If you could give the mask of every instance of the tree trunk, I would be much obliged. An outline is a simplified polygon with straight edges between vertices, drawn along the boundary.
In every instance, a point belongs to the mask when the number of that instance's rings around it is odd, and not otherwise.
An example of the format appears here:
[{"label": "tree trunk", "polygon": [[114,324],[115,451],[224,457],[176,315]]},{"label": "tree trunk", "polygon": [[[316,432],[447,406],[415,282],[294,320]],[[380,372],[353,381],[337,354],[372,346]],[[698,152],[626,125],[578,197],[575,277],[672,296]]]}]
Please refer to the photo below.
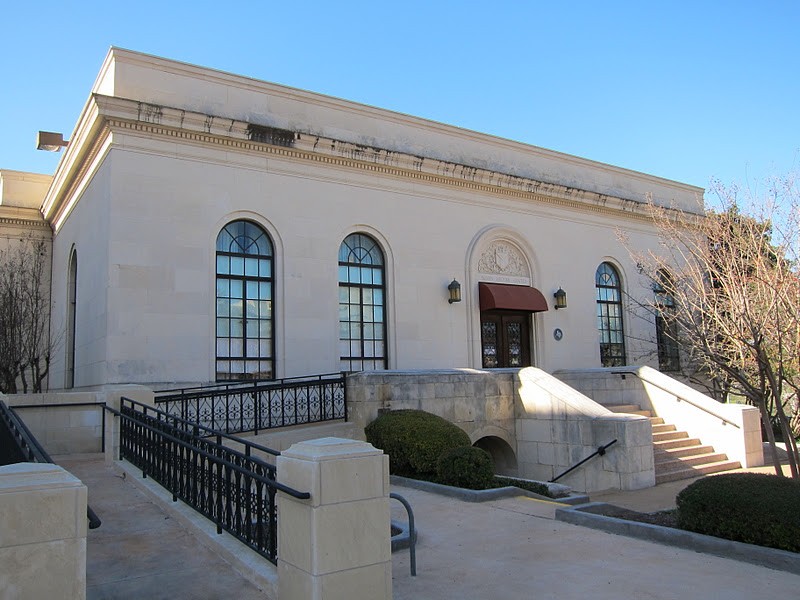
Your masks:
[{"label": "tree trunk", "polygon": [[763,399],[758,401],[758,407],[760,411],[762,421],[768,440],[772,461],[777,475],[783,477],[785,476],[783,472],[778,453],[775,439],[771,424],[770,416],[767,410],[765,403]]}]

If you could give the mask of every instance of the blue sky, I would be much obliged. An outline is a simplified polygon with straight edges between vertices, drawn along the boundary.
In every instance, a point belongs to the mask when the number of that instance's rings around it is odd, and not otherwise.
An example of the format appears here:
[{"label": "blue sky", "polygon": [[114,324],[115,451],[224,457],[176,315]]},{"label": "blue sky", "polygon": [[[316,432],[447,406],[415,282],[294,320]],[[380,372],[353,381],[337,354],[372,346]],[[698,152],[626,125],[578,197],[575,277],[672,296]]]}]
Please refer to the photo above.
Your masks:
[{"label": "blue sky", "polygon": [[35,134],[40,128],[70,135],[109,47],[114,45],[390,109],[704,187],[714,178],[752,188],[766,177],[799,169],[800,151],[800,1],[551,2],[472,1],[334,2],[165,2],[73,2],[55,2],[17,2],[4,7],[0,51],[0,168],[53,173],[59,155],[34,150]]}]

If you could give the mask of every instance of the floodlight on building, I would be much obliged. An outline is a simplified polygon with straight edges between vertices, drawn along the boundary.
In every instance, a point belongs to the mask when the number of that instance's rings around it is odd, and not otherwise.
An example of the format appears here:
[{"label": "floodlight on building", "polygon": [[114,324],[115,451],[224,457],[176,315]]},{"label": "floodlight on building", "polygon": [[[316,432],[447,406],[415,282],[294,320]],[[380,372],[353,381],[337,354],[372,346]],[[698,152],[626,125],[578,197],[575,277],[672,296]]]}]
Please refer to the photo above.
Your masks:
[{"label": "floodlight on building", "polygon": [[69,143],[69,141],[64,141],[62,133],[39,131],[37,135],[37,150],[41,150],[53,152],[57,152],[61,150],[62,147],[66,147]]},{"label": "floodlight on building", "polygon": [[567,295],[565,291],[560,287],[554,294],[555,302],[555,310],[567,308]]},{"label": "floodlight on building", "polygon": [[450,304],[454,303],[461,302],[461,284],[457,280],[453,279],[453,281],[449,284],[447,288],[449,293],[449,297],[448,301]]}]

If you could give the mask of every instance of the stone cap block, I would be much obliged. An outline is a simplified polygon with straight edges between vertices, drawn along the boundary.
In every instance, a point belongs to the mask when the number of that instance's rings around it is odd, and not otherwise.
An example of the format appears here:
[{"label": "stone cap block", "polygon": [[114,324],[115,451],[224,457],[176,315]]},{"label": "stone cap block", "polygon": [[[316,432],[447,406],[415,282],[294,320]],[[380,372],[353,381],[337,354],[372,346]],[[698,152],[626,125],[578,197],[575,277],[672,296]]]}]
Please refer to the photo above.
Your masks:
[{"label": "stone cap block", "polygon": [[375,456],[383,454],[382,450],[377,449],[369,443],[350,439],[331,437],[327,437],[308,441],[298,442],[282,453],[280,457],[314,461],[339,460],[343,458],[352,458],[366,456]]}]

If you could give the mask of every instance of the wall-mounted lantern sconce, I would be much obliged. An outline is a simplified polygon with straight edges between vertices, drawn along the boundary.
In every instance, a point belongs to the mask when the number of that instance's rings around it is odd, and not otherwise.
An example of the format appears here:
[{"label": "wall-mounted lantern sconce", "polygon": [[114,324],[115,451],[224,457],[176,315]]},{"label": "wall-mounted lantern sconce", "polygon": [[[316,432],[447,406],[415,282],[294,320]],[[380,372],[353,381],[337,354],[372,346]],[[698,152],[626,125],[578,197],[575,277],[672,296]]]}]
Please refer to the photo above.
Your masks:
[{"label": "wall-mounted lantern sconce", "polygon": [[559,289],[554,293],[555,303],[555,310],[567,308],[567,294],[563,289],[559,287]]},{"label": "wall-mounted lantern sconce", "polygon": [[60,151],[62,147],[68,146],[69,142],[63,139],[63,134],[52,132],[39,131],[37,135],[37,149],[46,151],[55,152]]},{"label": "wall-mounted lantern sconce", "polygon": [[454,303],[461,302],[461,284],[457,280],[453,279],[453,281],[449,284],[447,288],[449,293],[449,297],[448,301],[450,304]]}]

